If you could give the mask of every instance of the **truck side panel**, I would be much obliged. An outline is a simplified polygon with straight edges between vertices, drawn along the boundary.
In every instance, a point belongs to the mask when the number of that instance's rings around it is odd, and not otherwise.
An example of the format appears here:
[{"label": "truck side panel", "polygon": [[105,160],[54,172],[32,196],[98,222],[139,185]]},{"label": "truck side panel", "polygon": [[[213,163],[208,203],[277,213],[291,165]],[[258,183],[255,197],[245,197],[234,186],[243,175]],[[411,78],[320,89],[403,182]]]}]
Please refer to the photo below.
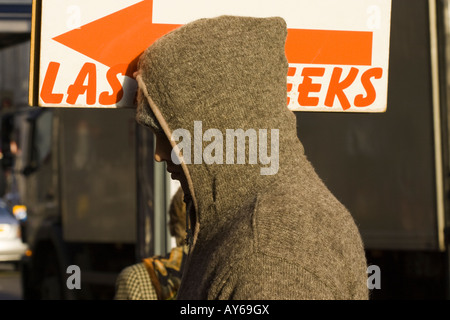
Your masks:
[{"label": "truck side panel", "polygon": [[71,109],[57,111],[60,118],[60,140],[61,156],[60,161],[63,234],[65,240],[75,242],[101,242],[136,243],[136,151],[134,110]]}]

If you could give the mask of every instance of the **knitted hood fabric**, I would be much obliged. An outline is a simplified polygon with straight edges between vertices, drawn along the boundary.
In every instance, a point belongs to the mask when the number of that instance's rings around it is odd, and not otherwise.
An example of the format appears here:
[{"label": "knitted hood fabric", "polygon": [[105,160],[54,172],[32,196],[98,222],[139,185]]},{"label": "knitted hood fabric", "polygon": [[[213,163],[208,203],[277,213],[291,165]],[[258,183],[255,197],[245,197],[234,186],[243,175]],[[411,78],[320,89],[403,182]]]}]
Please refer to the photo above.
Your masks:
[{"label": "knitted hood fabric", "polygon": [[[213,19],[201,19],[185,25],[162,37],[146,50],[140,59],[138,81],[141,94],[136,117],[139,123],[156,131],[165,133],[170,140],[175,129],[183,129],[190,133],[192,149],[191,161],[183,166],[189,185],[195,208],[195,216],[191,219],[194,231],[194,240],[178,295],[182,299],[363,299],[369,294],[366,285],[366,264],[362,242],[357,228],[350,214],[324,185],[307,159],[297,135],[295,115],[286,108],[286,79],[288,67],[284,47],[287,32],[285,20],[278,18],[259,18],[228,16],[221,16]],[[212,142],[201,135],[210,129],[223,133],[223,162],[208,164],[203,161],[195,163],[194,154],[199,142],[205,151]],[[226,132],[230,129],[253,130],[257,133],[258,149],[245,148],[245,164],[237,164],[237,142],[229,149],[226,143]],[[267,146],[267,155],[279,155],[271,164],[249,161],[252,156],[261,156],[261,145]],[[225,161],[227,154],[234,151],[234,164]],[[261,169],[271,167],[271,174],[262,174]],[[261,139],[261,131],[267,132],[267,140]]]}]

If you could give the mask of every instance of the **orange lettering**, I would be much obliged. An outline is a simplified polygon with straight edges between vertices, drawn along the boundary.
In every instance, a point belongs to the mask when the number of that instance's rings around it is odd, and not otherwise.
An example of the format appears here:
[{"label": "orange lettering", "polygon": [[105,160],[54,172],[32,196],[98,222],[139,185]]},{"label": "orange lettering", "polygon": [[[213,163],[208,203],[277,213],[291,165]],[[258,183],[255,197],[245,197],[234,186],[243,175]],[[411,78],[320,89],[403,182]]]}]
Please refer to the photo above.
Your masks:
[{"label": "orange lettering", "polygon": [[[289,83],[287,85],[287,91],[288,93],[292,90],[293,84]],[[290,101],[290,97],[287,97],[287,105],[289,105]]]},{"label": "orange lettering", "polygon": [[290,67],[288,68],[288,72],[287,76],[294,76],[296,72],[296,69],[298,68],[294,67]]},{"label": "orange lettering", "polygon": [[[68,92],[67,103],[71,104],[75,104],[79,96],[86,93],[86,103],[89,105],[95,104],[96,100],[96,68],[95,64],[91,63],[85,63],[79,73],[73,85],[69,85]],[[87,85],[83,85],[87,77],[88,79]]]},{"label": "orange lettering", "polygon": [[64,94],[58,93],[53,93],[53,89],[59,69],[61,63],[54,62],[50,62],[43,82],[42,89],[40,95],[42,99],[45,103],[52,103],[57,104],[62,102]]},{"label": "orange lettering", "polygon": [[351,69],[347,77],[340,83],[340,79],[342,72],[343,68],[335,67],[333,71],[328,90],[325,101],[325,105],[328,107],[332,107],[336,96],[337,96],[342,106],[343,110],[348,110],[351,106],[343,90],[347,88],[352,84],[356,77],[358,73],[358,69],[353,67]]},{"label": "orange lettering", "polygon": [[[288,72],[287,76],[289,77],[290,76],[294,76],[296,72],[297,67],[290,67],[288,68]],[[287,91],[288,93],[292,90],[293,84],[289,83],[287,85]],[[287,105],[289,105],[290,101],[290,97],[287,97]]]},{"label": "orange lettering", "polygon": [[325,68],[303,68],[302,73],[303,79],[302,83],[298,87],[298,93],[299,91],[298,101],[301,106],[317,106],[319,102],[319,97],[309,97],[309,92],[320,92],[322,84],[316,83],[312,83],[312,79],[309,77],[315,76],[320,77],[324,76]]},{"label": "orange lettering", "polygon": [[106,76],[108,81],[113,91],[111,95],[107,92],[102,92],[99,97],[99,103],[102,105],[111,105],[116,103],[122,99],[123,95],[123,88],[121,82],[116,78],[119,73],[125,75],[128,65],[124,64],[119,64],[109,69]]},{"label": "orange lettering", "polygon": [[367,96],[365,97],[361,94],[355,97],[354,103],[356,107],[367,107],[375,101],[376,97],[376,92],[371,81],[371,78],[380,79],[382,75],[382,68],[371,68],[364,72],[361,78],[361,82],[365,90],[366,90]]}]

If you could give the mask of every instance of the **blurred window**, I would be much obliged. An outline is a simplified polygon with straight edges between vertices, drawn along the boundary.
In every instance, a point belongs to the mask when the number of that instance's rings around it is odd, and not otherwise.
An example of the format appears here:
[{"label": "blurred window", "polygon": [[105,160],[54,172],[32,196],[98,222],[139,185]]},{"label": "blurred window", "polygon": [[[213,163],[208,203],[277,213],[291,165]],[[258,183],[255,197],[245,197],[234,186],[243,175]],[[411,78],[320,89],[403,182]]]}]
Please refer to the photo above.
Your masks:
[{"label": "blurred window", "polygon": [[42,164],[45,160],[50,154],[51,150],[51,144],[52,122],[52,112],[46,111],[39,116],[36,121],[36,132],[35,141],[34,141],[37,154],[38,165]]},{"label": "blurred window", "polygon": [[6,207],[0,206],[0,218],[13,218],[14,216],[12,214]]}]

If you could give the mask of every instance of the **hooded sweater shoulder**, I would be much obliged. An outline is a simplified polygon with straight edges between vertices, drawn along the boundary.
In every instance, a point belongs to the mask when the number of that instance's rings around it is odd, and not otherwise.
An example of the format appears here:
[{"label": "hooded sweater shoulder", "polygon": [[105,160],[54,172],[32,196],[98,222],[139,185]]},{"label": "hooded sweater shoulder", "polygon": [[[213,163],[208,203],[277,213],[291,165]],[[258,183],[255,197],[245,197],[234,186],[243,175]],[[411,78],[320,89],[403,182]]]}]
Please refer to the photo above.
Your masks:
[{"label": "hooded sweater shoulder", "polygon": [[[214,161],[196,161],[183,150],[182,168],[187,178],[195,210],[193,218],[194,239],[178,295],[178,299],[367,299],[365,251],[358,229],[351,215],[326,187],[306,157],[303,147],[297,136],[296,117],[286,106],[286,81],[288,66],[284,49],[287,32],[285,20],[277,17],[267,18],[221,16],[216,18],[198,20],[181,27],[161,38],[148,48],[140,59],[138,81],[141,94],[136,116],[139,123],[166,134],[175,148],[179,142],[174,134],[182,130],[190,135],[190,151],[207,150],[214,143],[222,142],[222,158]],[[240,132],[249,144],[242,150],[237,139],[227,144],[228,132]],[[259,144],[257,149],[250,148],[251,140]],[[271,164],[261,155],[271,155]],[[246,153],[239,162],[238,151]]]}]

